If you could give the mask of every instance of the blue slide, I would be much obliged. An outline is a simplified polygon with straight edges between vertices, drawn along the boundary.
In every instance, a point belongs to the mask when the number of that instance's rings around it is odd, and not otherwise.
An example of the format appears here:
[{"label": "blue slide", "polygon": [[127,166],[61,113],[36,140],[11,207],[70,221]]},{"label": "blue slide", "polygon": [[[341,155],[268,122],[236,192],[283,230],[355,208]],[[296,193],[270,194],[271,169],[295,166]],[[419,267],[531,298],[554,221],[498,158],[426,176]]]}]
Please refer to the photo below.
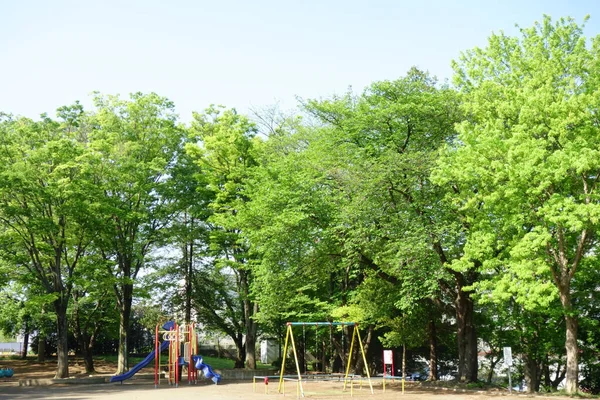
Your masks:
[{"label": "blue slide", "polygon": [[216,384],[218,384],[221,380],[221,375],[213,371],[210,365],[203,363],[203,359],[200,355],[196,355],[192,357],[195,362],[195,366],[197,370],[201,370],[206,378],[211,380]]},{"label": "blue slide", "polygon": [[[118,375],[111,377],[110,382],[121,382],[130,378],[143,368],[147,366],[150,362],[154,360],[155,356],[155,351],[152,351],[146,358],[132,368],[127,372],[121,375]],[[160,351],[163,351],[169,348],[169,341],[163,341],[160,347]]]},{"label": "blue slide", "polygon": [[[146,358],[132,368],[127,372],[121,375],[118,375],[111,377],[110,382],[121,382],[130,378],[134,375],[140,370],[148,365],[155,357],[155,351],[152,351]],[[172,329],[174,326],[174,321],[169,321],[163,325],[163,329],[168,330]],[[161,352],[168,349],[170,341],[164,341],[161,343],[160,350]]]}]

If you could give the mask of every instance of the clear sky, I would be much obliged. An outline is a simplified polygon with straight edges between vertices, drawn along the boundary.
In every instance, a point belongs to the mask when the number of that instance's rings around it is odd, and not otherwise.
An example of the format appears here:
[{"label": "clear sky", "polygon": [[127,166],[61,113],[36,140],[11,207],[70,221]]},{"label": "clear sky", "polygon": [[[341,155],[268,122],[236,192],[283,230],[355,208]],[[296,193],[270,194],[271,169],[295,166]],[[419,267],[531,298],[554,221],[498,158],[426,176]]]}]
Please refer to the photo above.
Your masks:
[{"label": "clear sky", "polygon": [[553,17],[570,16],[581,22],[586,14],[592,15],[585,32],[588,37],[600,34],[600,1],[592,0],[410,0],[302,0],[205,1],[201,0],[0,0],[0,110],[34,118],[44,111],[52,115],[57,107],[79,100],[88,105],[91,91],[126,96],[133,91],[156,92],[173,100],[182,119],[189,120],[193,111],[201,111],[212,103],[234,107],[243,112],[280,102],[284,109],[295,106],[295,97],[317,98],[345,92],[350,85],[359,92],[372,81],[398,78],[414,65],[427,70],[443,79],[451,77],[450,63],[462,50],[484,45],[492,30],[516,34],[515,23],[527,28],[546,13]]}]

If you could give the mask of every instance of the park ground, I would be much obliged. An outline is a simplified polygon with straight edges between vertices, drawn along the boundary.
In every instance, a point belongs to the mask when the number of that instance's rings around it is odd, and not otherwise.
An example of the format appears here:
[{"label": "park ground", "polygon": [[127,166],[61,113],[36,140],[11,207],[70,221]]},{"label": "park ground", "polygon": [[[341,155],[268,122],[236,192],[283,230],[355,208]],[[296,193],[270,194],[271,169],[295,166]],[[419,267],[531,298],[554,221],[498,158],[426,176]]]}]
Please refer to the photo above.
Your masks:
[{"label": "park ground", "polygon": [[[251,381],[224,381],[216,386],[207,380],[191,386],[184,382],[176,389],[164,384],[155,390],[152,379],[139,379],[120,384],[57,384],[46,386],[18,386],[18,379],[44,379],[54,377],[56,362],[38,363],[32,360],[0,360],[0,368],[12,368],[15,372],[14,378],[0,378],[0,399],[23,400],[52,399],[77,400],[99,399],[116,400],[163,400],[167,398],[175,398],[179,400],[219,400],[297,398],[295,382],[287,382],[285,395],[277,394],[277,382],[270,382],[269,393],[265,393],[265,387],[263,383],[257,384],[255,391]],[[403,396],[399,383],[392,385],[388,384],[384,394],[380,382],[374,383],[374,396],[370,392],[368,386],[354,389],[351,394],[349,390],[343,391],[343,384],[339,382],[305,382],[304,387],[306,399],[383,399],[424,400],[428,399],[443,400],[479,400],[505,398],[565,399],[567,397],[549,396],[528,396],[521,394],[509,395],[498,390],[486,392],[476,391],[460,392],[426,389],[422,387],[409,385]],[[75,359],[70,362],[69,368],[72,379],[81,379],[85,376],[82,362]],[[98,360],[96,366],[99,375],[110,376],[115,370],[114,362]],[[150,368],[142,372],[152,372]]]}]

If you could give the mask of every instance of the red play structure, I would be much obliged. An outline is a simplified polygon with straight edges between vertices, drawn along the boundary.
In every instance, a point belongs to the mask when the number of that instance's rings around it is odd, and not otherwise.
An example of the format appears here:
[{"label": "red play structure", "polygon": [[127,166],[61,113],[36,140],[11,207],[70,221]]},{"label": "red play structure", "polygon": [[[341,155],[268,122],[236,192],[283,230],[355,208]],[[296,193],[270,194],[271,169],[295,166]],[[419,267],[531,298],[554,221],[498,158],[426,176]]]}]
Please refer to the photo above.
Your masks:
[{"label": "red play structure", "polygon": [[[187,367],[187,380],[189,384],[198,382],[198,371],[202,372],[205,378],[210,379],[216,384],[220,382],[221,376],[213,371],[210,365],[204,363],[202,357],[197,354],[198,344],[196,332],[193,324],[187,325],[178,325],[175,321],[170,321],[161,326],[157,325],[155,331],[155,348],[147,357],[127,372],[121,375],[113,376],[110,381],[113,382],[121,382],[130,378],[154,360],[154,374],[155,388],[157,388],[161,379],[161,369],[163,369],[169,384],[173,386],[178,387],[181,378],[181,372],[184,366]],[[167,363],[161,363],[161,353],[168,349]]]}]

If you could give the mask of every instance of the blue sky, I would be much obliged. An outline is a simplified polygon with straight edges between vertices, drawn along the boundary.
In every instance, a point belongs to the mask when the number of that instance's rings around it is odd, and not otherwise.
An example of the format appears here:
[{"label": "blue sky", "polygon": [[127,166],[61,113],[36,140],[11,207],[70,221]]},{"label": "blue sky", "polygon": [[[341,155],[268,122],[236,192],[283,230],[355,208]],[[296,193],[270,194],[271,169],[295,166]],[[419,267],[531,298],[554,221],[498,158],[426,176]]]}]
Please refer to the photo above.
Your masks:
[{"label": "blue sky", "polygon": [[492,30],[516,34],[515,23],[528,28],[545,13],[557,18],[570,15],[580,22],[586,14],[592,14],[585,31],[588,37],[600,34],[600,2],[593,0],[514,0],[392,1],[278,0],[229,1],[83,0],[21,1],[0,0],[0,110],[34,118],[44,111],[52,115],[57,107],[79,100],[88,105],[91,91],[126,96],[133,91],[156,92],[174,101],[183,121],[189,120],[193,111],[201,111],[212,103],[234,107],[243,112],[279,102],[284,109],[295,106],[295,97],[317,98],[345,92],[350,85],[358,92],[372,81],[398,78],[414,65],[427,70],[442,79],[451,77],[450,63],[462,50],[484,45]]}]

